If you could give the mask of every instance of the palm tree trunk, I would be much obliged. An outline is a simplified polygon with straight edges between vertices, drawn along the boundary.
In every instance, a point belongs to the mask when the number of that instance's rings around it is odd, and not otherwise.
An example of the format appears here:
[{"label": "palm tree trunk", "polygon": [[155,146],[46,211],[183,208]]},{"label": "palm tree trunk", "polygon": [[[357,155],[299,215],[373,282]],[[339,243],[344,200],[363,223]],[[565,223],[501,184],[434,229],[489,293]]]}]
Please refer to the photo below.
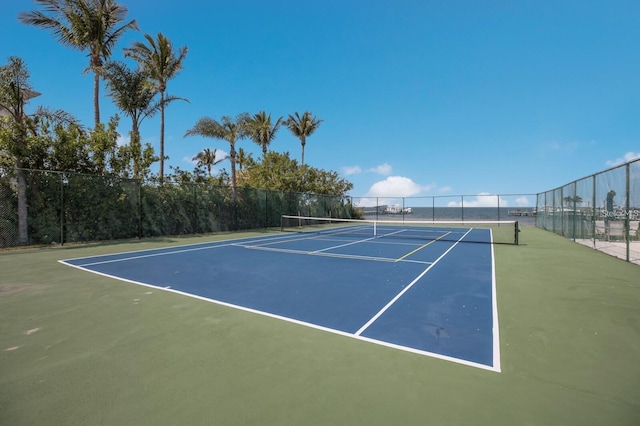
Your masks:
[{"label": "palm tree trunk", "polygon": [[230,154],[231,170],[232,192],[232,199],[235,203],[236,197],[236,172],[235,165],[236,153],[235,148],[232,144],[231,147]]},{"label": "palm tree trunk", "polygon": [[133,175],[134,179],[139,179],[141,159],[141,143],[139,129],[137,123],[134,122],[132,127],[131,136],[131,146],[133,161]]},{"label": "palm tree trunk", "polygon": [[164,91],[160,92],[161,101],[161,105],[160,112],[161,114],[160,135],[160,182],[162,185],[164,178],[164,160],[165,156],[164,151],[164,137],[165,119],[164,96]]},{"label": "palm tree trunk", "polygon": [[306,141],[306,139],[304,135],[302,135],[300,141],[301,139],[302,153],[302,160],[301,164],[304,165],[304,152]]},{"label": "palm tree trunk", "polygon": [[18,215],[18,245],[27,245],[29,241],[28,228],[28,216],[27,193],[27,187],[25,173],[22,168],[23,166],[22,158],[25,152],[26,138],[23,105],[20,105],[19,111],[15,116],[17,127],[17,148],[16,169],[18,206],[17,205]]},{"label": "palm tree trunk", "polygon": [[26,179],[22,168],[22,164],[20,160],[18,160],[16,166],[17,166],[18,204],[18,245],[27,245],[29,240],[28,237],[28,221],[27,216],[28,212],[27,207],[27,188]]},{"label": "palm tree trunk", "polygon": [[94,70],[94,112],[95,128],[97,128],[100,123],[100,118],[99,97],[100,77],[97,71]]}]

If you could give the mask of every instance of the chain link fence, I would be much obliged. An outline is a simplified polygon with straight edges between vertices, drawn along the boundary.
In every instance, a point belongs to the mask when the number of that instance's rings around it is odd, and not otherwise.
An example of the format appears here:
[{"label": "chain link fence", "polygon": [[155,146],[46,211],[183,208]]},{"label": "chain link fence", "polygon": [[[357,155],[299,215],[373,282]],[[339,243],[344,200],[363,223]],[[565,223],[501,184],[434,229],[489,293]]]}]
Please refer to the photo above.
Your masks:
[{"label": "chain link fence", "polygon": [[459,221],[463,222],[486,221],[502,221],[517,220],[520,226],[535,226],[535,210],[536,194],[482,194],[478,195],[461,195],[414,197],[351,197],[355,212],[367,219],[385,219],[410,221],[415,220],[426,221]]},{"label": "chain link fence", "polygon": [[[204,184],[166,183],[162,185],[130,179],[63,172],[21,170],[12,175],[0,175],[0,248],[22,245],[40,245],[153,237],[169,235],[183,235],[227,231],[279,227],[282,214],[351,218],[353,211],[349,198],[322,195],[240,188],[234,201],[229,187]],[[23,206],[27,226],[20,232],[19,179],[24,181],[25,193]]]},{"label": "chain link fence", "polygon": [[[630,262],[640,263],[640,160],[635,160],[539,194],[489,194],[421,197],[345,197],[239,188],[234,202],[230,187],[207,184],[191,184],[167,182],[163,185],[124,178],[63,172],[20,170],[11,175],[0,175],[0,248],[28,245],[41,245],[151,237],[279,227],[281,215],[320,217],[449,221],[518,220],[520,226],[537,226]],[[23,183],[25,202],[19,203],[20,179]]]},{"label": "chain link fence", "polygon": [[640,221],[640,159],[638,159],[572,182],[563,186],[537,195],[536,220],[537,226],[627,261],[640,264],[640,234],[638,229]]}]

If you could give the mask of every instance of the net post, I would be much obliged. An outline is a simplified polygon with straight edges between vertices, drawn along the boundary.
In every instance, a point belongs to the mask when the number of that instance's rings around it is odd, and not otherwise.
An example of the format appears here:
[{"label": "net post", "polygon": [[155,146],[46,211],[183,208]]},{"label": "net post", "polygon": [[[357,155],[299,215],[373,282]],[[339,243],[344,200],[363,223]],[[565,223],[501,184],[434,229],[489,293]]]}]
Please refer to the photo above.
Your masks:
[{"label": "net post", "polygon": [[281,215],[281,232],[284,232],[284,215]]},{"label": "net post", "polygon": [[514,235],[515,233],[514,239],[515,245],[519,245],[519,225],[518,221],[515,221],[514,226]]}]

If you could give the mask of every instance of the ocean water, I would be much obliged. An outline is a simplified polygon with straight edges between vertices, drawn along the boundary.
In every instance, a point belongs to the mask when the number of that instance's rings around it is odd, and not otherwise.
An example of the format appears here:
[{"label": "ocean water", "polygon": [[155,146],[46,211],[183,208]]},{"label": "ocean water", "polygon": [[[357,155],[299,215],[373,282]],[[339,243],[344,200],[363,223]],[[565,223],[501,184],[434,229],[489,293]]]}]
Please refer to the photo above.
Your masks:
[{"label": "ocean water", "polygon": [[521,208],[521,209],[505,207],[498,208],[493,207],[412,207],[412,213],[408,214],[386,214],[371,212],[365,212],[365,219],[394,220],[403,220],[407,221],[416,220],[438,220],[463,221],[511,220],[518,221],[520,226],[535,226],[535,216],[519,216],[509,215],[509,211],[517,211],[532,212],[534,208]]}]

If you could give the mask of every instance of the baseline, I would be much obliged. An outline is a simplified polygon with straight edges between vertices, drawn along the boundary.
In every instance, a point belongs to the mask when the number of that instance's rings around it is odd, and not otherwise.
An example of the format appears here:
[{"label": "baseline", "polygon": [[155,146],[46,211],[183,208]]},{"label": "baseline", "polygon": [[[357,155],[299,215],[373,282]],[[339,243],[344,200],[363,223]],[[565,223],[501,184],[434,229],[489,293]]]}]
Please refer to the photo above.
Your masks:
[{"label": "baseline", "polygon": [[[251,237],[224,240],[202,243],[197,243],[173,246],[169,247],[146,249],[102,255],[97,255],[80,257],[61,260],[58,262],[72,266],[85,266],[124,261],[133,260],[144,258],[176,254],[188,252],[227,247],[237,245],[237,241],[244,241],[251,242],[251,240],[258,242],[276,240],[291,240],[291,235],[281,235],[277,236]],[[87,263],[82,263],[81,261],[92,259],[105,259],[105,260]],[[146,253],[148,254],[134,255],[138,253]]]}]

